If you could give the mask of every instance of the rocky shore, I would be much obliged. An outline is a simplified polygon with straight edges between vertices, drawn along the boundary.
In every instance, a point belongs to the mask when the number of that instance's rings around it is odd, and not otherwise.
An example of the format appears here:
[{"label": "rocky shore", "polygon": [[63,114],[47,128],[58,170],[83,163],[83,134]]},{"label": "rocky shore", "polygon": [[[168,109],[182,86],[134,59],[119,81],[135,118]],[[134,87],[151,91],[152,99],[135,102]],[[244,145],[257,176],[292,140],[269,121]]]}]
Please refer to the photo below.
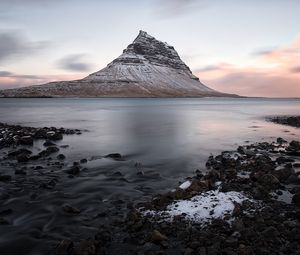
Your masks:
[{"label": "rocky shore", "polygon": [[[38,254],[76,255],[83,254],[91,255],[98,254],[198,254],[204,255],[219,254],[241,255],[260,254],[300,254],[300,142],[295,140],[288,142],[281,138],[271,142],[263,142],[239,146],[235,151],[225,151],[218,155],[209,157],[206,163],[206,169],[197,169],[192,176],[188,177],[167,193],[154,194],[151,200],[148,195],[137,200],[117,198],[109,202],[104,200],[100,202],[91,200],[83,201],[86,205],[93,203],[103,211],[91,213],[73,205],[74,197],[61,191],[68,180],[78,179],[75,183],[79,188],[85,177],[84,173],[90,171],[88,163],[92,160],[83,158],[71,163],[62,152],[68,149],[68,145],[59,143],[65,135],[81,134],[82,130],[77,130],[51,127],[37,128],[0,124],[0,185],[0,221],[1,235],[0,248],[1,254],[37,254],[32,247],[45,244],[46,248],[40,249]],[[39,217],[44,214],[47,209],[54,217],[46,224],[39,223],[37,218],[35,225],[27,226],[23,219],[30,214]],[[74,228],[87,229],[82,235],[73,238],[59,223],[61,219],[72,222]],[[108,177],[113,180],[118,179],[118,185],[127,185],[130,181],[119,171],[112,170]],[[126,158],[118,153],[111,153],[100,157],[118,163],[126,162]],[[135,163],[136,173],[132,183],[139,183],[136,178],[150,178],[140,168],[140,163]],[[53,205],[46,200],[51,195],[60,198],[54,202],[60,210],[56,212]],[[23,231],[31,237],[20,241],[14,235]],[[91,191],[101,195],[101,187],[91,187]],[[6,238],[11,234],[14,239],[11,243],[4,245]],[[49,235],[50,228],[58,231],[59,235]],[[142,181],[140,190],[147,190]],[[91,224],[96,225],[91,232]],[[33,239],[39,241],[31,245]]]},{"label": "rocky shore", "polygon": [[96,236],[76,244],[69,240],[64,240],[57,245],[56,254],[116,254],[125,248],[122,253],[127,254],[201,254],[205,255],[218,254],[239,254],[243,255],[258,254],[299,254],[300,246],[300,166],[299,162],[300,141],[287,142],[279,137],[277,141],[270,143],[266,142],[237,147],[237,151],[226,151],[216,156],[210,156],[206,164],[207,170],[197,170],[194,176],[188,178],[177,188],[169,192],[157,195],[150,201],[135,204],[124,218],[111,225],[103,225]]},{"label": "rocky shore", "polygon": [[300,116],[275,116],[277,117],[273,117],[267,118],[271,121],[275,123],[286,125],[292,126],[295,127],[300,127]]}]

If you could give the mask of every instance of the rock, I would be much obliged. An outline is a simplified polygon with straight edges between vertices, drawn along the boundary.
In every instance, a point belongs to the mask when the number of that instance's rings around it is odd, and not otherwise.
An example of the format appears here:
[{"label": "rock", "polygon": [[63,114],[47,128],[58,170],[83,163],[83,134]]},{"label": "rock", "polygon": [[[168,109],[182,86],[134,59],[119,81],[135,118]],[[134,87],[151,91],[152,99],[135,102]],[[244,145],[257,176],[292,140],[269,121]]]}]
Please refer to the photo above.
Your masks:
[{"label": "rock", "polygon": [[75,175],[79,174],[81,169],[80,166],[73,166],[67,170],[65,171],[69,174]]},{"label": "rock", "polygon": [[29,150],[24,148],[22,148],[14,151],[9,151],[8,154],[9,157],[15,157],[22,154],[29,155],[33,153]]},{"label": "rock", "polygon": [[47,139],[52,140],[62,140],[63,138],[63,136],[60,132],[50,131],[48,133],[47,131],[46,137],[47,135]]},{"label": "rock", "polygon": [[38,155],[42,157],[46,157],[50,155],[59,151],[59,148],[55,146],[50,146],[48,147],[47,148],[47,149],[40,152]]},{"label": "rock", "polygon": [[51,146],[55,146],[56,144],[52,142],[52,141],[47,139],[43,144],[43,146],[47,147]]},{"label": "rock", "polygon": [[277,138],[277,143],[281,144],[286,143],[287,143],[287,141],[280,137]]},{"label": "rock", "polygon": [[121,154],[117,153],[110,153],[112,154],[108,154],[104,157],[106,158],[119,159],[123,158],[122,157]]},{"label": "rock", "polygon": [[16,169],[15,171],[15,175],[26,175],[27,174],[25,170],[23,169]]},{"label": "rock", "polygon": [[233,248],[237,247],[238,243],[238,239],[231,236],[232,237],[227,238],[225,241],[225,247],[233,247]]},{"label": "rock", "polygon": [[19,139],[19,143],[23,145],[33,145],[33,140],[32,136],[23,136]]},{"label": "rock", "polygon": [[19,163],[22,163],[27,162],[31,159],[30,158],[29,154],[25,153],[24,153],[17,155],[16,158]]},{"label": "rock", "polygon": [[300,142],[298,141],[293,140],[293,141],[290,142],[288,149],[294,150],[298,150],[296,151],[300,150]]},{"label": "rock", "polygon": [[261,232],[262,236],[266,239],[274,239],[280,235],[278,231],[275,227],[271,226],[267,228]]},{"label": "rock", "polygon": [[74,249],[74,255],[96,255],[96,246],[94,241],[90,240],[82,240],[77,248]]},{"label": "rock", "polygon": [[64,154],[59,154],[57,157],[58,160],[64,160],[66,158]]},{"label": "rock", "polygon": [[150,240],[151,242],[156,243],[157,243],[168,240],[168,238],[157,230],[154,230],[152,233]]},{"label": "rock", "polygon": [[3,182],[7,182],[12,180],[10,179],[12,179],[10,175],[1,175],[0,173],[0,181]]},{"label": "rock", "polygon": [[87,163],[87,159],[83,158],[85,159],[81,159],[80,162],[80,163],[85,164],[83,163]]},{"label": "rock", "polygon": [[292,200],[292,203],[299,204],[300,204],[300,192],[298,194],[297,192],[294,196],[293,194]]},{"label": "rock", "polygon": [[300,185],[300,178],[295,174],[291,174],[287,179],[285,182],[288,184],[293,184]]},{"label": "rock", "polygon": [[295,170],[292,168],[284,168],[282,169],[277,170],[274,172],[274,176],[276,176],[280,182],[285,182],[291,175],[295,173]]},{"label": "rock", "polygon": [[266,174],[262,176],[257,180],[261,183],[268,186],[275,186],[281,183],[280,182],[278,179],[278,178],[271,174]]},{"label": "rock", "polygon": [[285,157],[281,156],[277,158],[276,161],[278,164],[281,164],[289,162],[293,162],[296,160]]},{"label": "rock", "polygon": [[245,244],[240,244],[238,248],[238,254],[241,255],[252,255],[254,254],[252,248],[249,246],[243,245]]},{"label": "rock", "polygon": [[64,239],[66,240],[63,240],[56,246],[55,251],[55,255],[63,255],[70,254],[72,250],[74,245],[72,241],[70,240]]},{"label": "rock", "polygon": [[66,204],[62,206],[62,208],[66,213],[73,214],[79,214],[81,211],[79,209],[74,207],[69,204]]},{"label": "rock", "polygon": [[0,218],[0,225],[9,225],[10,224],[9,221],[1,217]]}]

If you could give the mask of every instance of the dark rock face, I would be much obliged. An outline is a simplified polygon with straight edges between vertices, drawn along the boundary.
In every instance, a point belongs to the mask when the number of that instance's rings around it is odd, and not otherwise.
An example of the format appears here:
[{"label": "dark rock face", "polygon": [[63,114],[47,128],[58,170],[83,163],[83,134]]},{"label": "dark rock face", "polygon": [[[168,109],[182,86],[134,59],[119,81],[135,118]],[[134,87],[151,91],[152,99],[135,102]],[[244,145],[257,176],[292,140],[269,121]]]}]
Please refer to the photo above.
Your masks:
[{"label": "dark rock face", "polygon": [[[171,67],[175,69],[180,69],[191,73],[192,74],[189,68],[180,58],[178,54],[175,50],[174,47],[162,42],[155,39],[154,37],[150,36],[144,31],[140,31],[138,36],[133,43],[128,46],[122,53],[142,55],[146,59],[152,64],[164,66]],[[119,58],[112,62],[115,63],[119,61]],[[128,58],[129,63],[133,59]],[[197,77],[194,78],[197,79]]]}]

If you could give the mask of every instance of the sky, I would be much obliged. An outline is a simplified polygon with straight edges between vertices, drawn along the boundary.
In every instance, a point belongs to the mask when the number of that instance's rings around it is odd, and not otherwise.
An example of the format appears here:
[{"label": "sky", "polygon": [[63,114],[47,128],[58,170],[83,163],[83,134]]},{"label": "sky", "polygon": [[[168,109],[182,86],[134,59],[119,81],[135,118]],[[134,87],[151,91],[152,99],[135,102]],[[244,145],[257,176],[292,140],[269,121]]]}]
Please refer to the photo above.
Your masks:
[{"label": "sky", "polygon": [[206,85],[219,91],[247,96],[292,97],[300,97],[300,0],[294,0],[149,0],[23,0],[0,0],[0,89],[12,88],[45,83],[51,81],[79,79],[103,68],[120,54],[138,35],[139,30],[143,30],[158,39],[174,46],[182,59],[200,79]]}]

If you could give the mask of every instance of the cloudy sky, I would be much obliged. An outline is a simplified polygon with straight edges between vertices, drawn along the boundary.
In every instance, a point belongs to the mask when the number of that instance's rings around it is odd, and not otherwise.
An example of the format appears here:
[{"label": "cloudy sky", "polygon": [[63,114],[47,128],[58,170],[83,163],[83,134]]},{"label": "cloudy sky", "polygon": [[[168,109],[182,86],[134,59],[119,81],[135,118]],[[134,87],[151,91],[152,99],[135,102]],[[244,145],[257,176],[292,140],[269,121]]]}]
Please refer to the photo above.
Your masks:
[{"label": "cloudy sky", "polygon": [[153,36],[174,46],[182,58],[203,83],[220,91],[250,96],[300,97],[300,0],[294,0],[149,0],[4,0],[0,0],[0,89],[18,87],[58,80],[70,80],[84,77],[90,73],[101,69],[121,54],[122,50],[134,40],[141,28]]}]

